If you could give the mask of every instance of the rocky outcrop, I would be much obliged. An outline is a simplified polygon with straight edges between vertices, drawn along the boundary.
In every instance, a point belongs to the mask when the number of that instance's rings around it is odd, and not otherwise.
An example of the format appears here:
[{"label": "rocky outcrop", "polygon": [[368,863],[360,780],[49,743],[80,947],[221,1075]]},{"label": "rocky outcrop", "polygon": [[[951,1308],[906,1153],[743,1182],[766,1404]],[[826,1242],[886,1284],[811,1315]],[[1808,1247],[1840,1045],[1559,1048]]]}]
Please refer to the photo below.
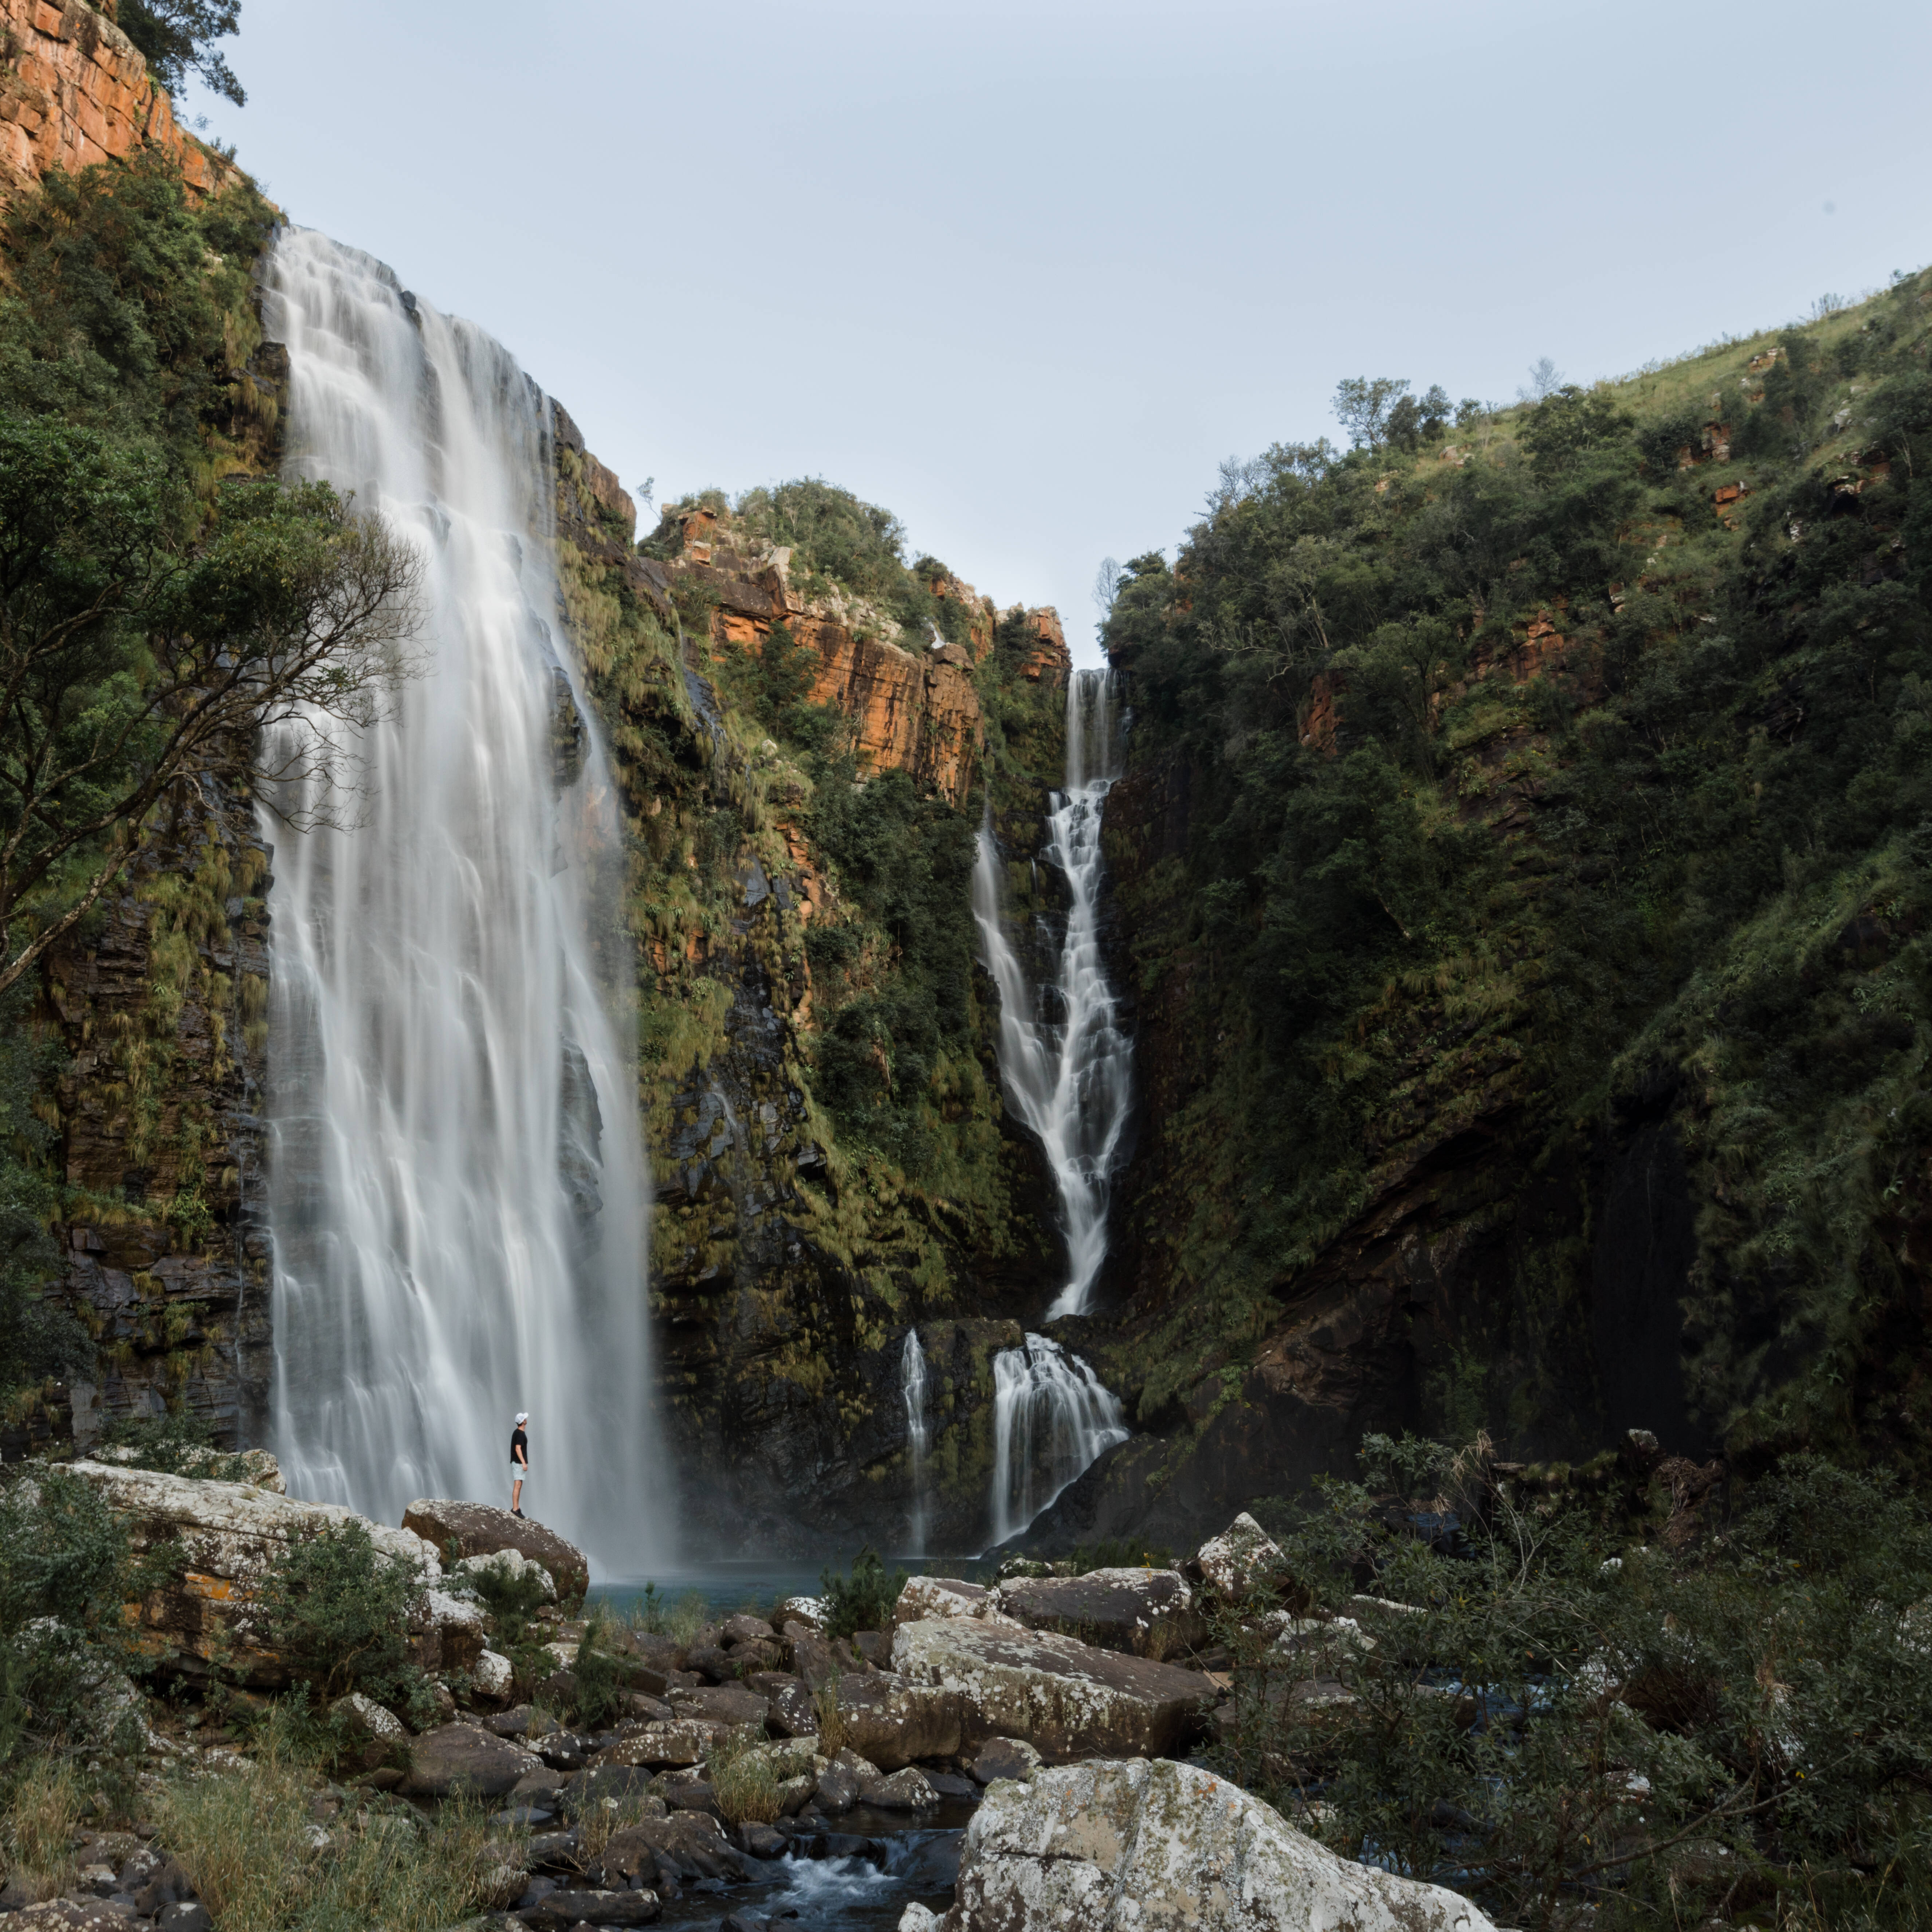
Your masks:
[{"label": "rocky outcrop", "polygon": [[968,1619],[934,1619],[904,1625],[894,1634],[892,1669],[909,1685],[949,1692],[958,1697],[963,1750],[994,1734],[1025,1739],[1052,1762],[1094,1755],[1154,1754],[1184,1748],[1221,1694],[1216,1684],[1201,1673],[1092,1647],[1064,1636],[1012,1630]]},{"label": "rocky outcrop", "polygon": [[430,1731],[415,1740],[410,1750],[410,1767],[402,1788],[409,1796],[439,1798],[466,1795],[476,1798],[498,1798],[508,1792],[523,1778],[542,1768],[539,1757],[475,1725],[452,1723]]},{"label": "rocky outcrop", "polygon": [[[370,1522],[341,1506],[302,1502],[251,1484],[207,1480],[83,1460],[71,1464],[71,1473],[95,1489],[126,1528],[134,1552],[144,1559],[144,1593],[130,1611],[134,1641],[144,1654],[190,1677],[202,1678],[217,1668],[256,1689],[282,1688],[291,1681],[289,1661],[269,1648],[251,1618],[250,1607],[268,1568],[299,1541],[360,1525],[380,1556],[413,1569],[425,1586],[410,1623],[419,1660],[428,1667],[460,1668],[482,1654],[483,1627],[474,1606],[445,1594],[436,1548],[411,1532]],[[449,1626],[449,1658],[443,1656],[444,1625]]]},{"label": "rocky outcrop", "polygon": [[420,1498],[410,1504],[403,1516],[403,1530],[419,1538],[440,1556],[453,1550],[459,1560],[511,1550],[545,1569],[566,1600],[580,1599],[589,1587],[587,1558],[566,1540],[544,1526],[498,1508],[445,1498]]},{"label": "rocky outcrop", "polygon": [[1169,1570],[1108,1568],[1072,1576],[1011,1577],[1001,1582],[995,1594],[996,1610],[1020,1625],[1074,1636],[1097,1647],[1158,1658],[1170,1657],[1204,1638],[1207,1622],[1194,1609],[1192,1593],[1180,1575]]},{"label": "rocky outcrop", "polygon": [[1460,1895],[1343,1858],[1287,1825],[1274,1810],[1227,1781],[1189,1764],[1098,1762],[1037,1773],[1029,1783],[994,1784],[964,1834],[956,1904],[943,1916],[915,1905],[901,1918],[900,1932],[1493,1932],[1491,1920]]},{"label": "rocky outcrop", "polygon": [[0,0],[0,200],[58,166],[70,172],[149,147],[177,164],[190,195],[213,194],[236,172],[232,164],[178,128],[169,95],[149,76],[145,58],[114,22],[112,0],[97,8],[80,0]]}]

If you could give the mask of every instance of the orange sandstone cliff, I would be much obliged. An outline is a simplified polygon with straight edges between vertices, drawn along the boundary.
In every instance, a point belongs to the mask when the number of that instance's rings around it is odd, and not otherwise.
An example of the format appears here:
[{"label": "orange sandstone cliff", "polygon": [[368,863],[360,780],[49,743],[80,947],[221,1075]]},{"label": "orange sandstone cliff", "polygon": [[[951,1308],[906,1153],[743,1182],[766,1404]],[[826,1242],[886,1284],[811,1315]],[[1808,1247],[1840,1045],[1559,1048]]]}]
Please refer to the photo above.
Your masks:
[{"label": "orange sandstone cliff", "polygon": [[178,128],[168,94],[149,76],[144,58],[114,22],[112,5],[98,9],[77,0],[0,0],[0,202],[58,167],[71,172],[149,146],[178,162],[190,195],[214,193],[234,173],[232,164]]}]

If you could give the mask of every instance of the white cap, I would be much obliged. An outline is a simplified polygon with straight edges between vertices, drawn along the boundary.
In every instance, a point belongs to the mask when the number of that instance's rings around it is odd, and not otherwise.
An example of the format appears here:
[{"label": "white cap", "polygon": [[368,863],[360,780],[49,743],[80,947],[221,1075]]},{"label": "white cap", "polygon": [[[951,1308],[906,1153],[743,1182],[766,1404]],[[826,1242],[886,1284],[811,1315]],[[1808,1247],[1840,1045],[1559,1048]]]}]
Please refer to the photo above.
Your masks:
[{"label": "white cap", "polygon": [[519,1412],[514,1418],[517,1424],[520,1426],[528,1420],[528,1412]]}]

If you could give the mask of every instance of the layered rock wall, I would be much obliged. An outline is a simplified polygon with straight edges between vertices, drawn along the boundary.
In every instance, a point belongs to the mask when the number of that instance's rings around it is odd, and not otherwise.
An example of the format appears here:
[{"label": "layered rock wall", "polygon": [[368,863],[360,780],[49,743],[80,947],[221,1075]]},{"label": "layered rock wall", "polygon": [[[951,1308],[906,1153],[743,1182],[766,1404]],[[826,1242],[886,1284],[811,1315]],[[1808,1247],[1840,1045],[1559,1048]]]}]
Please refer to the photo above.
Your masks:
[{"label": "layered rock wall", "polygon": [[190,196],[214,193],[235,174],[231,164],[178,128],[168,94],[149,76],[144,58],[114,22],[112,5],[98,9],[76,0],[0,0],[0,202],[57,166],[70,172],[150,147],[178,164]]}]

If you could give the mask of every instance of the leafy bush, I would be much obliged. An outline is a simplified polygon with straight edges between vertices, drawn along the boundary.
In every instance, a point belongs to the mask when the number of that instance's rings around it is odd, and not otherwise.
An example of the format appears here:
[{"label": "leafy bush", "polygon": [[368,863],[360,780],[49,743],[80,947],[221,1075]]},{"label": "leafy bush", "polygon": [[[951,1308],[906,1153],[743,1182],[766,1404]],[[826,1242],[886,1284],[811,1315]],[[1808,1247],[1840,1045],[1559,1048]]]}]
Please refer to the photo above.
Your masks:
[{"label": "leafy bush", "polygon": [[409,1619],[427,1584],[421,1567],[378,1551],[364,1523],[353,1520],[295,1541],[271,1566],[256,1598],[253,1618],[267,1645],[288,1658],[293,1670],[324,1704],[356,1689],[366,1691],[379,1702],[426,1704],[428,1682],[410,1654]]},{"label": "leafy bush", "polygon": [[826,1634],[834,1639],[848,1636],[860,1630],[884,1631],[889,1624],[895,1604],[908,1579],[903,1569],[887,1573],[878,1553],[868,1544],[854,1559],[849,1575],[842,1576],[829,1568],[821,1572],[821,1590],[826,1607]]},{"label": "leafy bush", "polygon": [[[1456,1561],[1383,1527],[1361,1488],[1331,1483],[1316,1513],[1284,1542],[1291,1571],[1317,1600],[1342,1605],[1353,1622],[1305,1624],[1286,1654],[1263,1632],[1226,1624],[1237,1654],[1235,1725],[1216,1754],[1222,1768],[1341,1852],[1473,1892],[1501,1923],[1544,1924],[1562,1900],[1594,1899],[1607,1927],[1707,1916],[1738,1887],[1768,1897],[1799,1871],[1844,1906],[1861,1895],[1860,1875],[1920,1870],[1932,1835],[1932,1648],[1920,1635],[1918,1606],[1932,1596],[1932,1518],[1892,1482],[1799,1456],[1786,1460],[1724,1533],[1675,1555],[1655,1534],[1627,1547],[1610,1532],[1601,1500],[1521,1494],[1466,1457],[1451,1467],[1452,1497],[1468,1525],[1469,1556]],[[1346,1694],[1309,1697],[1309,1678],[1339,1680]],[[1389,1608],[1356,1595],[1364,1569]]]},{"label": "leafy bush", "polygon": [[618,1714],[622,1708],[626,1694],[625,1666],[612,1641],[615,1626],[605,1607],[600,1604],[590,1610],[570,1672],[574,1682],[577,1713],[580,1721],[595,1729]]}]

